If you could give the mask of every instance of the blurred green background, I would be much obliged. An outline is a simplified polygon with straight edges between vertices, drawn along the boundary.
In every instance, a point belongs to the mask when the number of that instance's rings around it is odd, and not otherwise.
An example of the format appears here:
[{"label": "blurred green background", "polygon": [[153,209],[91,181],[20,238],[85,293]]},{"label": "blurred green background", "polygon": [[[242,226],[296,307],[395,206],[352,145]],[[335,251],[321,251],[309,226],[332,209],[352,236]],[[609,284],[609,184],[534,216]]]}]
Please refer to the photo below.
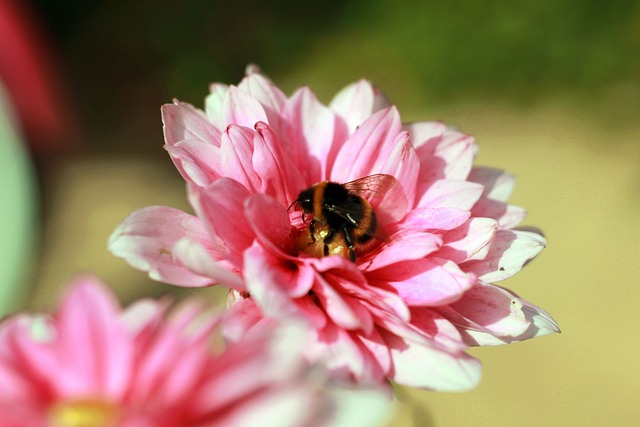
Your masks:
[{"label": "blurred green background", "polygon": [[[545,231],[549,247],[517,276],[501,284],[548,310],[560,324],[563,334],[498,348],[482,348],[471,351],[485,363],[484,377],[478,389],[466,394],[440,394],[403,389],[392,426],[631,426],[640,424],[640,335],[636,326],[640,294],[640,7],[639,1],[551,0],[504,2],[461,0],[455,2],[374,0],[313,2],[240,0],[233,2],[199,1],[171,2],[110,0],[85,2],[33,0],[29,3],[45,30],[69,88],[68,95],[83,129],[71,154],[36,159],[40,173],[43,233],[25,307],[47,309],[62,283],[79,271],[94,271],[119,290],[124,299],[167,292],[168,287],[155,283],[106,252],[106,239],[121,220],[136,209],[156,203],[188,209],[182,181],[164,151],[159,106],[175,97],[201,107],[210,82],[238,83],[248,62],[258,64],[286,93],[307,84],[326,102],[343,86],[364,76],[378,85],[398,107],[405,121],[442,119],[475,136],[480,148],[477,164],[504,168],[515,174],[518,182],[512,201],[529,209],[526,225],[536,225]],[[220,291],[206,289],[214,298]]]}]

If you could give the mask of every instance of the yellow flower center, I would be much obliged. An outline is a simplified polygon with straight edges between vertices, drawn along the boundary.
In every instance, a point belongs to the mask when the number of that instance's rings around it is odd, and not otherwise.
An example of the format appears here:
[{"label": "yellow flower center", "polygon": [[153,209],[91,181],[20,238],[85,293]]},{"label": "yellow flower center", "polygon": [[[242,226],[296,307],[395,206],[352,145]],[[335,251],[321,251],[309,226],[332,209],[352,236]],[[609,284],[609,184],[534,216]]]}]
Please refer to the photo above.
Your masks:
[{"label": "yellow flower center", "polygon": [[112,403],[98,398],[87,398],[85,399],[80,399],[57,402],[49,409],[49,418],[52,427],[115,427],[119,414],[119,407]]}]

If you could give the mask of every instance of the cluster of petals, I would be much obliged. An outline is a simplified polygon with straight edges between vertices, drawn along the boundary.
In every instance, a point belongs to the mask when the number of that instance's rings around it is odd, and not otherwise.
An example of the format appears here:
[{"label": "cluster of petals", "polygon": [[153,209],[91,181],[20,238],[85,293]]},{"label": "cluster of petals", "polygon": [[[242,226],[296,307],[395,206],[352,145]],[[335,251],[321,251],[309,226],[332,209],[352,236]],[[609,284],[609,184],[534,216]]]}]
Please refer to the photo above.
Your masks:
[{"label": "cluster of petals", "polygon": [[[213,83],[203,111],[180,101],[162,107],[166,148],[185,181],[194,215],[169,207],[153,206],[134,212],[111,235],[110,250],[154,279],[179,286],[198,287],[219,284],[231,289],[232,310],[243,314],[227,329],[229,338],[238,339],[266,319],[277,317],[304,317],[314,332],[303,351],[309,360],[322,360],[334,372],[358,382],[377,383],[390,379],[404,385],[444,391],[468,390],[477,384],[481,370],[480,362],[465,352],[470,345],[495,345],[528,339],[559,330],[553,319],[543,310],[494,283],[511,277],[544,248],[545,240],[538,232],[513,229],[526,216],[523,209],[506,203],[515,183],[512,176],[501,170],[472,166],[476,150],[473,139],[439,122],[402,123],[398,110],[369,82],[362,80],[341,90],[328,105],[323,105],[306,86],[287,96],[253,66],[238,86]],[[337,255],[316,258],[296,248],[296,239],[306,226],[300,212],[289,208],[302,190],[324,180],[344,183],[374,174],[389,174],[397,181],[375,208],[382,237],[352,261]]]},{"label": "cluster of petals", "polygon": [[0,327],[0,425],[8,427],[105,427],[272,426],[276,427],[349,426],[349,413],[363,405],[375,409],[363,425],[376,425],[386,407],[386,395],[378,391],[351,393],[347,388],[327,387],[327,378],[314,373],[296,352],[283,352],[283,347],[295,346],[304,330],[299,328],[282,332],[277,327],[270,333],[253,334],[221,351],[213,351],[210,344],[221,318],[203,310],[203,305],[192,300],[183,303],[169,312],[169,301],[142,299],[123,310],[109,291],[97,279],[86,277],[76,280],[54,315],[16,314],[4,320]]}]

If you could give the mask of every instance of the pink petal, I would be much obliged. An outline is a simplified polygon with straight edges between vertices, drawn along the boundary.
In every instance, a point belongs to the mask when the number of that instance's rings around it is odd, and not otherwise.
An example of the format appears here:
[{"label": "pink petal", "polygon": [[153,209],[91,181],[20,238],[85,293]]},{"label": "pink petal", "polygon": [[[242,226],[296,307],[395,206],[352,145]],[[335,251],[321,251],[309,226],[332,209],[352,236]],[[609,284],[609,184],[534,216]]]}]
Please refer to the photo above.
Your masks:
[{"label": "pink petal", "polygon": [[312,258],[307,259],[308,263],[314,267],[318,272],[322,273],[324,278],[330,281],[334,288],[339,288],[341,293],[352,296],[357,299],[379,308],[401,319],[408,321],[409,317],[409,310],[402,298],[398,296],[396,292],[387,286],[386,289],[377,284],[372,286],[370,276],[374,277],[375,273],[371,274],[367,273],[366,279],[354,264],[342,257],[332,257],[318,259]]},{"label": "pink petal", "polygon": [[513,190],[515,183],[514,177],[510,174],[502,170],[484,167],[478,167],[474,167],[469,175],[468,180],[474,182],[481,184],[485,187],[485,190],[483,196],[490,199],[503,202],[506,202]]},{"label": "pink petal", "polygon": [[228,124],[225,122],[224,115],[224,103],[229,87],[228,85],[217,83],[215,83],[210,86],[210,93],[205,99],[205,112],[210,122],[219,130],[224,130]]},{"label": "pink petal", "polygon": [[[318,299],[322,307],[334,323],[341,328],[349,330],[354,329],[364,328],[364,325],[357,313],[352,308],[342,295],[333,288],[331,284],[319,276],[313,287],[313,291]],[[369,315],[369,329],[371,326],[371,318]]]},{"label": "pink petal", "polygon": [[441,308],[444,315],[456,323],[464,334],[466,341],[472,345],[496,345],[519,341],[559,331],[558,325],[548,313],[528,302],[519,298],[507,290],[496,286],[479,283],[466,293],[463,298],[448,307]]},{"label": "pink petal", "polygon": [[[226,312],[225,311],[222,318],[223,328],[223,334],[226,342],[233,343],[240,341],[254,328],[260,329],[264,323],[271,323],[271,320],[265,317],[253,298],[245,298],[239,297],[234,304],[230,306]],[[231,290],[230,296],[236,292]]]},{"label": "pink petal", "polygon": [[309,344],[305,349],[305,356],[311,361],[321,361],[333,374],[335,378],[348,379],[354,379],[358,382],[371,383],[379,383],[383,379],[380,366],[374,357],[360,341],[358,335],[352,334],[329,321],[324,329],[313,331],[314,336]]},{"label": "pink petal", "polygon": [[388,376],[392,367],[392,361],[389,348],[377,329],[372,329],[370,332],[357,335],[357,338],[368,351],[379,366],[383,376]]},{"label": "pink petal", "polygon": [[417,155],[420,160],[421,173],[420,182],[432,182],[438,179],[465,180],[471,170],[473,161],[475,154],[475,145],[472,137],[453,130],[447,130],[438,138],[431,139],[416,148]]},{"label": "pink petal", "polygon": [[219,148],[211,144],[205,142],[194,140],[184,140],[173,145],[166,145],[165,148],[169,153],[175,165],[185,180],[199,186],[207,186],[220,177],[221,165],[220,152]]},{"label": "pink petal", "polygon": [[279,259],[273,256],[256,241],[245,253],[245,260],[244,275],[247,287],[252,297],[259,305],[265,315],[280,318],[302,318],[300,311],[294,302],[291,293],[301,294],[299,287],[307,287],[307,292],[311,284],[297,280],[297,268],[287,263],[281,263]]},{"label": "pink petal", "polygon": [[401,131],[401,124],[399,115],[394,106],[376,113],[367,119],[342,146],[331,171],[331,180],[342,183],[361,178],[379,172],[390,154],[394,151],[395,146],[404,141],[396,139]]},{"label": "pink petal", "polygon": [[493,282],[503,280],[515,274],[522,268],[525,263],[535,257],[546,245],[546,240],[540,235],[534,232],[514,230],[498,230],[490,246],[487,254],[484,259],[475,261],[466,262],[461,266],[465,271],[475,274],[478,278],[486,282]]},{"label": "pink petal", "polygon": [[133,356],[132,341],[118,320],[120,311],[119,306],[113,295],[106,290],[101,283],[89,277],[77,279],[70,292],[63,301],[57,316],[57,349],[59,358],[65,362],[59,375],[65,378],[63,395],[104,395],[118,400],[122,398],[129,385]]},{"label": "pink petal", "polygon": [[167,145],[172,146],[183,140],[192,140],[204,142],[219,147],[221,134],[219,129],[210,123],[203,112],[186,103],[174,101],[174,104],[167,104],[163,105],[161,110],[164,127],[165,140]]},{"label": "pink petal", "polygon": [[31,399],[35,402],[48,399],[51,394],[55,392],[50,385],[55,376],[55,372],[60,368],[52,343],[55,335],[54,325],[48,325],[47,332],[49,332],[47,339],[39,339],[33,336],[38,324],[43,322],[51,323],[49,319],[23,314],[17,314],[5,319],[0,328],[0,394],[7,399]]},{"label": "pink petal", "polygon": [[451,230],[463,224],[470,216],[470,212],[454,208],[449,208],[443,207],[441,208],[417,208],[411,211],[405,218],[400,226],[405,229],[412,229],[424,231],[429,230]]},{"label": "pink petal", "polygon": [[260,122],[256,124],[256,130],[259,137],[254,138],[254,150],[252,162],[256,173],[261,177],[262,183],[260,188],[260,192],[275,196],[283,205],[288,206],[296,199],[301,189],[306,187],[305,181],[300,171],[291,159],[286,151],[283,150],[283,146],[269,126],[264,123]]},{"label": "pink petal", "polygon": [[471,211],[472,215],[478,217],[485,217],[492,218],[497,220],[501,229],[510,229],[516,226],[525,218],[526,212],[523,208],[487,198],[481,198],[473,207]]},{"label": "pink petal", "polygon": [[158,326],[170,303],[171,300],[159,301],[147,298],[137,300],[120,313],[120,323],[132,334],[137,335],[146,328],[152,327],[152,325]]},{"label": "pink petal", "polygon": [[407,305],[414,306],[434,306],[446,304],[456,300],[467,290],[473,286],[476,278],[461,271],[454,262],[440,259],[434,258],[432,259],[422,259],[398,263],[370,274],[370,279],[373,283],[382,282],[394,288]]},{"label": "pink petal", "polygon": [[440,121],[431,121],[427,122],[419,122],[404,124],[402,128],[410,134],[410,138],[415,148],[418,148],[426,144],[436,144],[431,140],[442,138],[442,134],[450,129],[446,124]]},{"label": "pink petal", "polygon": [[522,310],[525,314],[525,316],[530,323],[530,328],[522,335],[515,337],[515,340],[520,341],[546,335],[552,333],[561,333],[558,323],[554,320],[550,314],[543,309],[523,299],[519,299],[523,306]]},{"label": "pink petal", "polygon": [[258,393],[281,387],[286,387],[287,383],[301,382],[300,374],[303,367],[301,353],[304,345],[308,338],[308,331],[298,324],[272,322],[271,327],[252,331],[239,342],[228,343],[225,350],[211,365],[209,378],[198,378],[208,380],[205,385],[205,391],[195,404],[198,409],[212,411],[230,408]]},{"label": "pink petal", "polygon": [[306,297],[302,297],[295,300],[295,302],[302,316],[308,323],[310,328],[318,330],[323,329],[326,325],[328,321],[327,315],[312,298]]},{"label": "pink petal", "polygon": [[471,218],[467,223],[462,226],[448,232],[443,237],[444,244],[437,255],[438,257],[452,260],[458,264],[471,259],[477,259],[481,254],[483,249],[492,241],[497,232],[498,224],[495,220],[488,218]]},{"label": "pink petal", "polygon": [[238,89],[249,95],[255,99],[268,111],[275,113],[281,112],[287,99],[286,95],[265,76],[260,73],[250,73],[244,78],[238,86]]},{"label": "pink petal", "polygon": [[202,286],[208,286],[218,284],[240,291],[246,291],[246,286],[241,275],[234,271],[230,263],[223,261],[217,261],[210,252],[197,242],[192,241],[188,239],[181,239],[174,247],[174,253],[177,260],[192,272],[209,278]]},{"label": "pink petal", "polygon": [[478,384],[481,374],[481,365],[478,360],[462,352],[449,352],[432,344],[427,341],[421,342],[407,338],[403,338],[385,331],[382,335],[390,349],[393,362],[393,368],[390,376],[397,383],[406,386],[423,388],[438,391],[466,391],[472,389]]},{"label": "pink petal", "polygon": [[466,181],[438,180],[433,183],[422,196],[417,204],[418,207],[435,208],[452,208],[467,211],[469,211],[478,200],[483,192],[483,187],[479,184],[473,183]]},{"label": "pink petal", "polygon": [[451,351],[461,351],[465,350],[467,346],[463,342],[461,335],[457,328],[446,318],[430,308],[420,307],[412,307],[411,312],[411,325],[415,326],[422,332],[439,345]]},{"label": "pink petal", "polygon": [[290,140],[286,148],[293,161],[304,174],[307,183],[314,183],[324,180],[329,174],[339,150],[348,137],[348,132],[345,123],[330,109],[321,104],[308,88],[304,87],[294,93],[287,103],[284,110],[283,115],[288,123],[287,134]]},{"label": "pink petal", "polygon": [[11,364],[3,360],[0,363],[0,393],[5,401],[30,401],[35,402],[43,398],[40,396],[42,392],[32,379],[26,377],[25,373],[19,371]]},{"label": "pink petal", "polygon": [[[478,306],[467,311],[443,311],[447,317],[451,318],[459,327],[467,344],[474,346],[487,346],[500,345],[522,341],[544,335],[561,332],[558,325],[552,317],[544,310],[516,296],[505,289],[494,287],[498,289],[482,291],[487,295],[484,299],[476,298]],[[461,300],[460,304],[466,304],[466,300]],[[458,307],[453,307],[453,310],[458,310]]]},{"label": "pink petal", "polygon": [[408,230],[401,230],[395,233],[385,240],[383,244],[373,253],[373,258],[366,263],[366,267],[367,271],[373,271],[402,261],[420,259],[440,248],[442,241],[440,237],[430,233],[410,229]]},{"label": "pink petal", "polygon": [[[323,402],[318,395],[317,389],[306,386],[300,382],[296,382],[287,387],[280,387],[246,396],[241,403],[242,407],[219,414],[213,422],[207,422],[206,427],[224,427],[228,426],[241,427],[294,427],[312,425],[308,423],[316,413],[321,411]],[[215,399],[217,395],[212,393],[208,398]],[[247,381],[250,377],[240,379]]]},{"label": "pink petal", "polygon": [[262,180],[259,174],[255,171],[253,161],[254,139],[256,136],[255,130],[235,125],[229,125],[222,135],[220,148],[221,168],[220,175],[237,181],[252,193],[260,192]]},{"label": "pink petal", "polygon": [[281,256],[293,253],[293,229],[286,208],[273,198],[264,194],[255,194],[246,200],[244,204],[244,212],[249,226],[264,246],[272,251],[277,256]]},{"label": "pink petal", "polygon": [[235,265],[242,266],[243,251],[250,246],[256,237],[243,213],[245,200],[251,195],[246,188],[236,181],[226,178],[221,178],[205,189],[195,189],[194,194],[195,208],[199,217],[203,219],[213,235],[220,239],[227,250],[219,255],[218,259],[226,259]]},{"label": "pink petal", "polygon": [[251,128],[258,122],[261,121],[269,123],[267,115],[263,107],[257,99],[236,87],[230,86],[225,96],[223,110],[224,124],[232,124],[244,127]]},{"label": "pink petal", "polygon": [[391,188],[380,205],[377,212],[382,221],[393,222],[397,221],[406,215],[407,212],[414,206],[416,197],[416,186],[418,178],[419,168],[419,162],[413,147],[409,141],[407,132],[402,132],[396,138],[393,150],[389,153],[379,172],[393,176],[397,181],[395,185]]},{"label": "pink petal", "polygon": [[188,238],[198,242],[206,247],[212,247],[212,242],[205,227],[198,218],[173,208],[153,206],[136,211],[126,219],[118,227],[109,238],[109,248],[113,254],[124,259],[135,268],[147,272],[152,279],[180,286],[204,286],[210,283],[210,279],[198,274],[194,274],[186,268],[174,257],[173,246],[180,238]]},{"label": "pink petal", "polygon": [[333,99],[330,104],[330,108],[343,117],[346,122],[351,133],[369,117],[376,112],[391,105],[380,91],[369,82],[365,80],[361,80],[356,83],[350,85],[341,90]]}]

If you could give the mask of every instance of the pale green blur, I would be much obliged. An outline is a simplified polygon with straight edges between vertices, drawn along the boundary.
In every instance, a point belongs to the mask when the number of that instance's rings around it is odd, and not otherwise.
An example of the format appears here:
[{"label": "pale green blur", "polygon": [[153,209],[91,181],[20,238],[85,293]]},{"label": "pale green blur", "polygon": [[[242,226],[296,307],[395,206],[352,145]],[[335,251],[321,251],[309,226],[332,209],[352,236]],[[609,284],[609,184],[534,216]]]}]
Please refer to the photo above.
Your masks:
[{"label": "pale green blur", "polygon": [[33,171],[14,119],[13,112],[5,94],[4,88],[0,84],[0,316],[15,310],[28,285],[27,281],[33,261],[34,239],[38,231],[35,216],[35,191]]}]

